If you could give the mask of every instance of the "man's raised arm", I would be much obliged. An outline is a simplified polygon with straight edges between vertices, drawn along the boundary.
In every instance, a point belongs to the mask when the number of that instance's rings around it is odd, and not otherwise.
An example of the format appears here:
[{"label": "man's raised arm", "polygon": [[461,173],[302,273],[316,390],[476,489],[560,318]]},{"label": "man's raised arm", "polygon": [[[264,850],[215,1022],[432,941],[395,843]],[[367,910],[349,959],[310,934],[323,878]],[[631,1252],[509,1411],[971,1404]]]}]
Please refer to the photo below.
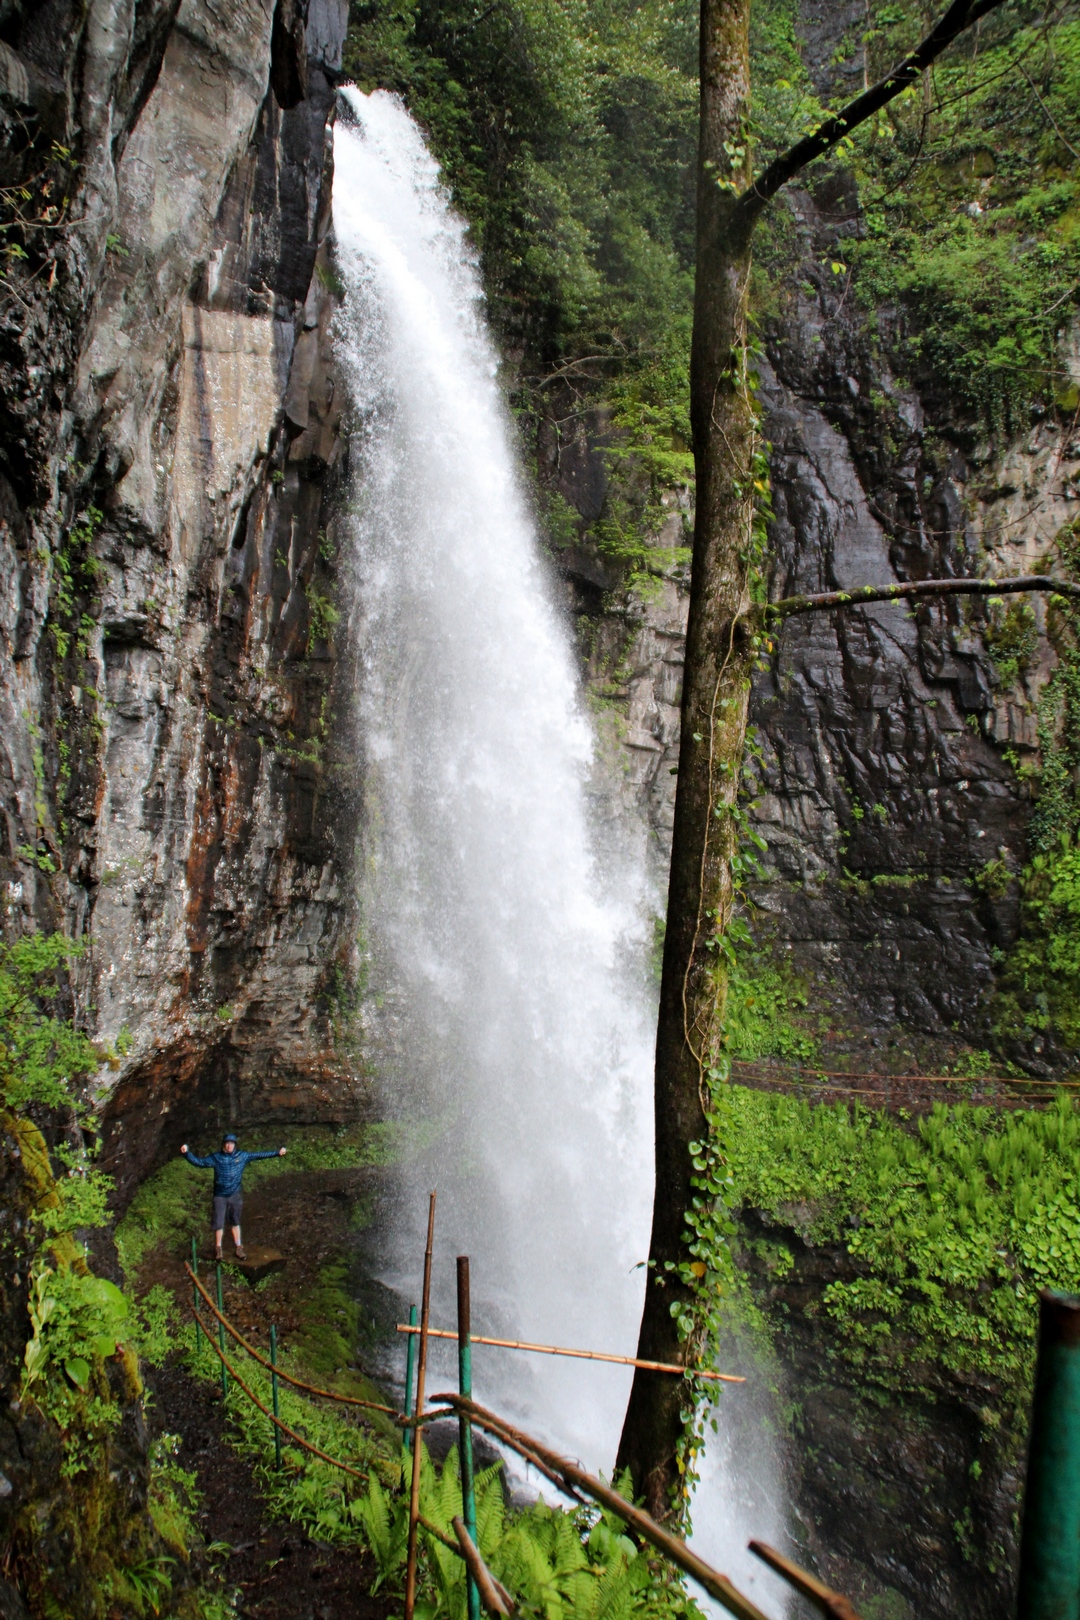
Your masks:
[{"label": "man's raised arm", "polygon": [[180,1150],[181,1155],[185,1157],[190,1164],[196,1167],[203,1168],[211,1168],[212,1162],[209,1157],[202,1157],[190,1152],[187,1144],[182,1144]]}]

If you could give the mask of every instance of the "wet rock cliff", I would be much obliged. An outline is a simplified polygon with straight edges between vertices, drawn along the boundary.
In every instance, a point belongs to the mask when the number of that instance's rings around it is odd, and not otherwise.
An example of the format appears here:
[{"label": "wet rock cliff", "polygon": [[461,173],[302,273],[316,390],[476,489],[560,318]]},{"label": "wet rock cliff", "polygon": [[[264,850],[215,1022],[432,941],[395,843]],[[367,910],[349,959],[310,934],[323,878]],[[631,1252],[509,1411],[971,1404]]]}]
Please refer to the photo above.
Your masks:
[{"label": "wet rock cliff", "polygon": [[[1019,906],[1014,877],[1027,860],[1031,767],[1038,760],[1037,700],[1057,660],[1044,599],[1032,599],[1032,649],[1022,677],[1004,679],[994,657],[992,612],[958,598],[915,610],[889,605],[795,618],[784,628],[755,686],[751,713],[764,755],[749,778],[768,879],[754,887],[757,932],[808,977],[852,1046],[989,1044],[988,1009],[998,966],[1018,936]],[[1060,565],[1054,542],[1076,516],[1080,439],[1068,414],[1040,416],[1015,440],[990,444],[968,424],[941,421],[940,404],[888,373],[856,307],[847,307],[821,267],[840,242],[834,196],[800,193],[792,208],[807,251],[782,319],[772,322],[763,377],[764,431],[772,446],[771,598],[902,580],[994,573],[1004,576]],[[556,551],[592,688],[615,713],[623,758],[621,801],[648,822],[662,894],[674,795],[687,582],[684,566],[667,569],[643,591],[623,591],[619,565],[586,544]],[[541,469],[588,523],[603,515],[609,476],[603,420],[571,425],[568,444],[542,440]],[[1032,1072],[1053,1073],[1069,1056],[1038,1037],[1006,1050]],[[654,540],[664,554],[685,541],[687,496],[671,495],[671,515]],[[1080,331],[1066,340],[1068,366],[1080,377]],[[980,874],[999,861],[1002,883],[979,882]]]},{"label": "wet rock cliff", "polygon": [[5,929],[62,928],[91,942],[71,985],[76,1021],[121,1054],[104,1106],[107,1162],[124,1194],[197,1118],[205,1123],[335,1119],[356,1108],[359,1081],[332,1050],[333,991],[347,981],[353,780],[337,763],[343,675],[333,644],[331,497],[342,466],[341,402],[328,352],[333,280],[328,260],[332,114],[347,15],[346,0],[102,1],[49,4],[0,6],[0,96],[9,270],[0,290],[0,544],[3,548],[0,618],[0,778]]}]

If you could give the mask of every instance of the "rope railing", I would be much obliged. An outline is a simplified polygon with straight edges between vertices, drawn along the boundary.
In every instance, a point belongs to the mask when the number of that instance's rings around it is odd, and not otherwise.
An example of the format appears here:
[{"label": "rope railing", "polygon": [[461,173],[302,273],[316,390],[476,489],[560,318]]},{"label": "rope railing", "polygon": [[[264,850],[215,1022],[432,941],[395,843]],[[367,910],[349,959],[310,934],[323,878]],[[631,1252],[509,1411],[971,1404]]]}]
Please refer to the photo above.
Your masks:
[{"label": "rope railing", "polygon": [[[699,1585],[738,1620],[767,1620],[760,1609],[723,1574],[709,1565],[689,1545],[611,1487],[463,1393],[446,1392],[431,1397],[438,1406],[424,1412],[422,1388],[418,1384],[415,1416],[388,1406],[307,1384],[266,1359],[233,1325],[214,1302],[189,1263],[184,1266],[197,1293],[193,1311],[197,1326],[222,1364],[223,1380],[229,1377],[274,1427],[275,1440],[284,1433],[292,1444],[346,1474],[367,1483],[371,1475],[320,1449],[280,1418],[277,1411],[277,1379],[283,1379],[307,1395],[389,1415],[407,1433],[437,1419],[457,1414],[462,1424],[477,1427],[522,1458],[564,1494],[581,1503],[589,1498],[622,1520],[640,1541],[646,1542]],[[415,1594],[415,1533],[420,1528],[462,1559],[466,1565],[471,1614],[473,1602],[501,1620],[513,1613],[514,1601],[486,1567],[467,1521],[470,1503],[465,1501],[465,1517],[453,1520],[456,1542],[420,1513],[416,1490],[419,1458],[418,1445],[413,1454],[414,1477],[410,1505],[410,1570],[412,1590]],[[751,1550],[831,1620],[860,1620],[849,1601],[764,1543],[750,1542]],[[272,1412],[240,1376],[197,1309],[200,1296],[220,1326],[253,1360],[271,1375],[275,1408]],[[427,1319],[429,1288],[425,1289],[421,1341],[430,1333],[451,1336],[444,1331],[430,1329]]]},{"label": "rope railing", "polygon": [[268,1408],[247,1385],[222,1351],[214,1342],[209,1329],[195,1310],[195,1320],[200,1325],[208,1343],[221,1362],[224,1369],[254,1406],[263,1413],[275,1428],[288,1436],[293,1443],[340,1470],[367,1483],[370,1475],[330,1455],[308,1441]]},{"label": "rope railing", "polygon": [[206,1305],[223,1328],[246,1352],[250,1357],[271,1374],[308,1394],[358,1408],[380,1412],[402,1422],[406,1421],[405,1415],[394,1407],[310,1385],[290,1374],[264,1357],[228,1320],[215,1304],[189,1263],[185,1261],[185,1269]]},{"label": "rope railing", "polygon": [[1080,1081],[1075,1078],[1057,1079],[1035,1076],[984,1076],[852,1071],[832,1071],[817,1067],[734,1058],[731,1065],[733,1078],[743,1077],[766,1080],[789,1081],[802,1085],[817,1085],[834,1090],[833,1082],[866,1081],[878,1084],[858,1090],[858,1095],[885,1095],[894,1087],[909,1085],[1036,1087],[1043,1088],[1042,1094],[1050,1098],[1058,1091],[1080,1090]]}]

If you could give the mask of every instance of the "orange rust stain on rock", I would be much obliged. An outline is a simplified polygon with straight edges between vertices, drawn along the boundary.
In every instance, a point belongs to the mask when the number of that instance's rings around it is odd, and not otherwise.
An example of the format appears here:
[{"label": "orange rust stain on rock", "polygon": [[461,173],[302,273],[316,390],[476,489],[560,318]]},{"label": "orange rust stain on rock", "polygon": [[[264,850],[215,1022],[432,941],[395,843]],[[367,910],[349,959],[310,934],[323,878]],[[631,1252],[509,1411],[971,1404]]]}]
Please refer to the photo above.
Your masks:
[{"label": "orange rust stain on rock", "polygon": [[[221,833],[214,785],[215,771],[213,752],[209,740],[203,756],[201,776],[193,810],[192,830],[186,867],[188,898],[186,912],[188,949],[197,954],[205,951],[209,942],[209,916],[214,890],[214,875],[221,851]],[[215,723],[207,722],[208,732]]]},{"label": "orange rust stain on rock", "polygon": [[222,771],[223,803],[222,809],[223,841],[226,846],[239,840],[249,807],[243,801],[243,789],[242,776],[234,751],[230,746]]}]

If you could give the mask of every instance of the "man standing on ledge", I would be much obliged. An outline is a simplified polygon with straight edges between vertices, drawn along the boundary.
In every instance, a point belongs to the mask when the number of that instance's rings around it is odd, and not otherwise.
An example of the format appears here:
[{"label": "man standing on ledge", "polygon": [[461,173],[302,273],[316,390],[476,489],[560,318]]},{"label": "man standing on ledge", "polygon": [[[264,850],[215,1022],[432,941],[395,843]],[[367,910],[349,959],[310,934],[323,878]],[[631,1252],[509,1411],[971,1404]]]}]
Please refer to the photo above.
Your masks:
[{"label": "man standing on ledge", "polygon": [[245,1257],[241,1234],[242,1202],[242,1177],[248,1162],[286,1155],[286,1148],[251,1153],[238,1151],[236,1136],[230,1133],[224,1137],[221,1151],[202,1158],[190,1152],[187,1144],[182,1145],[180,1151],[190,1164],[200,1168],[214,1168],[212,1219],[215,1243],[215,1261],[221,1262],[224,1222],[229,1216],[237,1258],[242,1261]]}]

